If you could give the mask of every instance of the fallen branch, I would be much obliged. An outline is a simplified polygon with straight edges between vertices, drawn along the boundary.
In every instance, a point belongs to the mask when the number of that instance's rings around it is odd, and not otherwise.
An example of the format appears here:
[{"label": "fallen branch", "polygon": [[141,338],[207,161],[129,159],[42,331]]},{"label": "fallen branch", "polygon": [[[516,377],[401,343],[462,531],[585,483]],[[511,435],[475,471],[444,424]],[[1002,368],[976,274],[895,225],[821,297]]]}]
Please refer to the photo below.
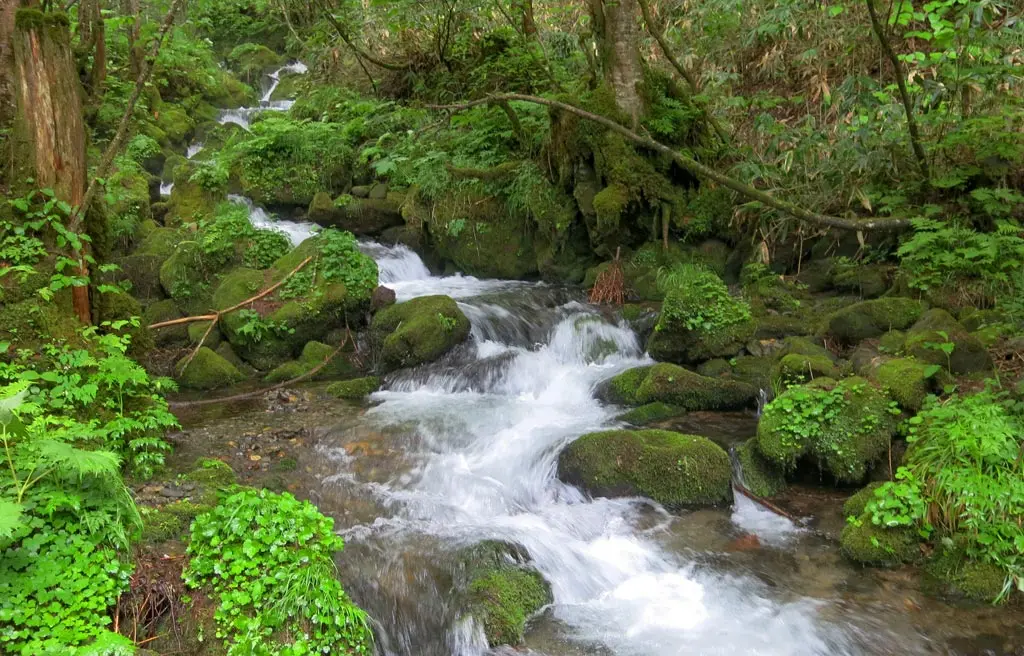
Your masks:
[{"label": "fallen branch", "polygon": [[462,110],[485,104],[515,100],[540,104],[568,112],[601,125],[640,145],[670,157],[683,168],[699,178],[710,179],[744,196],[811,224],[853,231],[888,231],[905,229],[911,226],[910,219],[850,219],[816,213],[757,189],[713,169],[649,137],[641,135],[612,120],[563,102],[540,97],[521,94],[498,94],[482,99],[459,104],[441,105],[427,105],[428,108],[442,110]]},{"label": "fallen branch", "polygon": [[215,325],[222,316],[252,303],[272,293],[314,259],[313,255],[304,260],[283,278],[273,285],[253,296],[224,310],[216,311],[212,314],[198,315],[171,320],[156,323],[148,326],[150,330],[200,321],[213,321]]},{"label": "fallen branch", "polygon": [[734,481],[733,486],[734,490],[770,511],[775,513],[791,521],[798,526],[804,526],[803,520],[782,509],[773,503],[762,497],[756,495],[746,488],[738,483]]},{"label": "fallen branch", "polygon": [[244,400],[283,388],[303,381],[315,375],[330,363],[344,348],[351,341],[351,331],[346,322],[346,334],[340,345],[319,364],[307,372],[293,379],[276,384],[270,387],[221,398],[190,401],[169,401],[169,407],[185,407],[200,406]]},{"label": "fallen branch", "polygon": [[[689,85],[691,93],[695,96],[699,93],[699,82],[696,76],[677,59],[668,43],[660,26],[654,21],[650,7],[649,0],[638,0],[646,24],[649,32],[656,40],[666,58]],[[706,104],[693,98],[694,103],[702,113],[704,117],[712,126],[721,141],[728,147],[731,140],[728,133],[718,120],[714,116]]]}]

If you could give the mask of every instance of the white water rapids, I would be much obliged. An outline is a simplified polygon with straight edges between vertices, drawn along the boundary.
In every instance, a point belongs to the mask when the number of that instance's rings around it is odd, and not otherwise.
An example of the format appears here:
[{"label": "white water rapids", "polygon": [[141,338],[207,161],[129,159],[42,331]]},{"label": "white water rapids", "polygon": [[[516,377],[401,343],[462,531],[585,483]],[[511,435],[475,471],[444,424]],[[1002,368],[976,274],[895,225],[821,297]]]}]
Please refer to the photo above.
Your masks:
[{"label": "white water rapids", "polygon": [[223,110],[218,117],[218,122],[222,124],[229,123],[235,123],[248,131],[252,116],[258,112],[267,111],[288,111],[294,104],[294,100],[272,100],[272,96],[280,83],[282,74],[304,74],[308,72],[306,65],[301,62],[292,62],[271,73],[267,77],[267,82],[264,86],[263,94],[257,106]]},{"label": "white water rapids", "polygon": [[[917,652],[916,636],[893,638],[879,621],[845,619],[831,602],[768,587],[758,579],[712,568],[697,551],[667,547],[665,536],[672,517],[654,503],[639,499],[591,499],[555,477],[558,452],[577,436],[612,425],[616,410],[596,401],[593,390],[599,382],[627,368],[650,362],[627,325],[612,323],[564,290],[527,283],[479,280],[467,276],[433,277],[417,256],[406,248],[364,244],[363,249],[378,261],[382,283],[394,288],[400,300],[435,293],[455,295],[474,326],[470,352],[459,361],[437,364],[393,377],[360,421],[360,430],[401,436],[399,470],[368,475],[341,449],[328,450],[338,472],[325,481],[324,495],[374,506],[371,517],[339,522],[348,545],[341,561],[372,582],[359,598],[377,618],[381,653],[407,656],[438,655],[475,656],[489,652],[481,629],[452,608],[449,591],[432,576],[458,548],[492,538],[520,544],[551,586],[555,601],[545,612],[545,622],[557,645],[529,653],[633,656],[882,654],[896,641],[904,654]],[[742,498],[734,509],[732,521],[771,545],[801,538],[793,526]]]}]

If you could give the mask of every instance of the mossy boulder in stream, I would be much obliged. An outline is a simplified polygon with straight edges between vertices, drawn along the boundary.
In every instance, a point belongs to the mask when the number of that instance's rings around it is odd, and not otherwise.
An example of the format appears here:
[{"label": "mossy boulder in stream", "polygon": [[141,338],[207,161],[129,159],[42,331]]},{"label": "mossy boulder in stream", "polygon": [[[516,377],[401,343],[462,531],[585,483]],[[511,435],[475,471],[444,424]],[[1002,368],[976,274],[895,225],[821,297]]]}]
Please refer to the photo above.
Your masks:
[{"label": "mossy boulder in stream", "polygon": [[439,358],[464,340],[469,335],[470,323],[453,299],[447,296],[438,295],[422,297],[390,306],[375,315],[371,324],[371,335],[380,352],[382,363],[387,369],[393,369],[416,366]]},{"label": "mossy boulder in stream", "polygon": [[495,541],[487,541],[464,550],[459,556],[460,570],[456,573],[462,593],[461,603],[463,610],[483,626],[489,646],[496,647],[503,645],[517,646],[522,642],[527,621],[553,599],[550,587],[543,577],[530,565],[527,554],[518,546]]},{"label": "mossy boulder in stream", "polygon": [[403,194],[388,191],[383,198],[360,198],[349,195],[343,195],[334,200],[325,192],[319,192],[313,197],[308,210],[308,218],[322,226],[331,226],[346,230],[358,235],[378,236],[387,229],[404,225],[400,210],[405,198]]},{"label": "mossy boulder in stream", "polygon": [[886,361],[880,365],[874,373],[874,377],[882,387],[903,409],[916,412],[921,409],[925,399],[929,393],[936,391],[938,378],[930,370],[928,364],[912,358],[897,358]]},{"label": "mossy boulder in stream", "polygon": [[992,361],[985,346],[978,337],[967,332],[966,328],[944,310],[935,308],[924,313],[908,331],[904,350],[920,361],[941,366],[953,374],[959,375],[991,370]]},{"label": "mossy boulder in stream", "polygon": [[275,368],[263,380],[268,383],[274,383],[292,380],[308,373],[318,366],[326,362],[328,363],[308,380],[327,380],[350,377],[358,374],[358,369],[353,365],[348,357],[349,353],[340,352],[335,355],[336,347],[316,341],[310,341],[304,346],[300,357],[295,360],[284,363]]},{"label": "mossy boulder in stream", "polygon": [[780,494],[787,486],[783,471],[764,458],[757,449],[756,439],[751,439],[735,447],[735,456],[738,460],[742,473],[742,484],[753,494],[763,497],[770,497]]},{"label": "mossy boulder in stream", "polygon": [[794,470],[801,459],[808,456],[838,481],[854,483],[863,480],[871,464],[886,454],[896,424],[887,398],[864,378],[852,377],[837,384],[826,379],[811,384],[791,387],[766,406],[758,426],[757,441],[759,451],[771,462],[787,471]]},{"label": "mossy boulder in stream", "polygon": [[893,566],[917,560],[920,556],[919,539],[915,529],[907,527],[884,528],[873,524],[869,513],[863,513],[848,524],[843,530],[840,539],[841,550],[844,556],[857,563],[876,566]]},{"label": "mossy boulder in stream", "polygon": [[609,380],[599,391],[601,398],[609,402],[631,405],[643,405],[660,402],[688,411],[705,410],[733,410],[753,406],[757,396],[757,389],[748,384],[720,378],[706,377],[673,364],[662,363],[656,365],[631,369]]},{"label": "mossy boulder in stream", "polygon": [[375,376],[366,377],[343,381],[333,383],[326,388],[326,393],[337,398],[353,400],[362,399],[378,390],[381,386],[382,382],[380,378]]},{"label": "mossy boulder in stream", "polygon": [[584,435],[568,446],[559,456],[558,473],[562,480],[580,487],[595,496],[646,496],[672,509],[725,502],[730,499],[731,466],[728,454],[720,447],[704,437],[659,430],[613,430]]},{"label": "mossy boulder in stream", "polygon": [[200,348],[192,360],[187,363],[187,356],[179,361],[175,367],[178,382],[182,387],[200,390],[208,390],[230,386],[246,378],[235,366],[212,350],[205,346]]}]

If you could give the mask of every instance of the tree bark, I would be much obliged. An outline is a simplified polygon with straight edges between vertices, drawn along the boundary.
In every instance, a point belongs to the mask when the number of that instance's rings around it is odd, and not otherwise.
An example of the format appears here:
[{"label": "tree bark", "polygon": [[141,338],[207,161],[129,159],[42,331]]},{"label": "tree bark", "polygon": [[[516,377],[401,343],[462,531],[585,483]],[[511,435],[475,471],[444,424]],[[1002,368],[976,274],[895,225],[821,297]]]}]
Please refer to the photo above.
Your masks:
[{"label": "tree bark", "polygon": [[518,13],[521,20],[521,29],[523,34],[527,39],[531,39],[535,38],[538,32],[534,14],[533,0],[513,0],[513,7]]},{"label": "tree bark", "polygon": [[[86,188],[86,146],[80,84],[70,44],[69,22],[65,14],[47,14],[34,9],[22,9],[17,11],[13,42],[17,104],[16,130],[20,147],[39,187],[53,189],[57,197],[74,207],[80,206],[84,200]],[[74,312],[83,323],[92,323],[87,286],[72,287]],[[77,276],[89,277],[84,253],[80,253]]]},{"label": "tree bark", "polygon": [[17,0],[0,0],[0,126],[5,126],[13,119],[15,102],[13,82],[14,78],[14,69],[12,39],[14,29],[15,13],[18,7]]},{"label": "tree bark", "polygon": [[92,71],[90,83],[91,91],[94,96],[100,94],[100,89],[105,81],[107,72],[105,33],[105,22],[102,16],[102,3],[97,0],[94,18],[94,29],[93,34],[95,41],[95,46]]},{"label": "tree bark", "polygon": [[638,6],[637,0],[588,0],[604,76],[613,89],[618,107],[629,116],[634,129],[638,126],[643,112],[643,104],[637,86],[643,78],[643,69],[639,51]]}]

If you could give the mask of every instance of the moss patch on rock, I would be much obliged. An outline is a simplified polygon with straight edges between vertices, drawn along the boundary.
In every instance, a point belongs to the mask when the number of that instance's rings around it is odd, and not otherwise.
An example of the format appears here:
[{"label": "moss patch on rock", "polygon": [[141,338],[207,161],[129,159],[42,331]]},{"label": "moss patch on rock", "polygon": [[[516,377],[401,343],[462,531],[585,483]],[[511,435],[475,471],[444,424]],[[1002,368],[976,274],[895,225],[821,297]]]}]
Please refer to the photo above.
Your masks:
[{"label": "moss patch on rock", "polygon": [[779,494],[785,490],[787,486],[784,474],[780,469],[765,459],[757,449],[756,440],[752,438],[736,447],[735,456],[739,461],[742,472],[742,483],[753,494],[763,497],[771,497]]},{"label": "moss patch on rock", "polygon": [[661,402],[653,402],[633,409],[619,416],[617,419],[635,426],[645,426],[679,416],[686,413],[685,409],[680,407]]},{"label": "moss patch on rock", "polygon": [[[971,334],[945,310],[934,308],[924,313],[908,332],[904,350],[920,361],[941,366],[954,374],[959,375],[991,370],[992,362],[985,345],[977,336]],[[941,348],[953,348],[948,355]]]},{"label": "moss patch on rock", "polygon": [[861,514],[854,522],[846,524],[840,537],[841,551],[846,558],[858,563],[875,566],[893,566],[918,560],[920,556],[919,539],[915,530],[907,527],[885,528],[874,525],[869,514]]},{"label": "moss patch on rock", "polygon": [[375,315],[371,324],[371,335],[381,351],[381,358],[385,368],[392,369],[415,366],[439,358],[464,340],[469,336],[470,323],[453,299],[447,296],[438,295],[418,298],[391,306]]},{"label": "moss patch on rock", "polygon": [[235,366],[206,346],[200,348],[195,357],[185,366],[186,358],[182,358],[175,366],[178,382],[182,387],[200,390],[210,390],[229,386],[246,378]]},{"label": "moss patch on rock", "polygon": [[[311,341],[305,345],[299,358],[282,364],[275,368],[263,380],[268,383],[273,383],[291,380],[306,374],[326,361],[334,352],[337,348],[317,341]],[[338,353],[321,369],[308,380],[328,380],[352,376],[358,372],[345,353]]]},{"label": "moss patch on rock", "polygon": [[758,448],[767,459],[783,469],[793,470],[802,457],[811,456],[821,468],[841,482],[859,482],[864,478],[870,465],[886,453],[896,426],[887,398],[863,378],[853,377],[836,384],[824,379],[813,385],[793,386],[766,406],[758,426]]},{"label": "moss patch on rock", "polygon": [[841,309],[831,315],[826,321],[826,332],[844,345],[854,345],[865,339],[878,337],[890,330],[905,330],[915,323],[924,311],[922,303],[913,299],[897,297],[887,297],[857,303]]},{"label": "moss patch on rock", "polygon": [[630,370],[611,379],[604,387],[604,397],[615,402],[639,405],[661,402],[687,411],[706,410],[732,410],[753,406],[758,392],[753,386],[730,380],[706,377],[675,365],[663,363],[657,365]]},{"label": "moss patch on rock", "polygon": [[930,376],[929,364],[910,358],[896,358],[882,363],[875,372],[875,378],[882,387],[903,409],[916,412],[921,409],[925,399],[936,387],[937,379],[934,375]]},{"label": "moss patch on rock", "polygon": [[689,506],[722,503],[731,499],[731,467],[728,455],[723,449],[706,438],[660,430],[614,430],[584,435],[572,443],[559,455],[558,468],[560,478],[596,496],[646,496],[672,509]]},{"label": "moss patch on rock", "polygon": [[375,376],[371,376],[333,383],[326,388],[326,393],[337,398],[353,400],[362,399],[378,390],[381,386],[382,382],[380,378]]},{"label": "moss patch on rock", "polygon": [[843,509],[844,516],[849,517],[860,517],[865,511],[867,504],[875,498],[875,492],[882,484],[882,482],[874,482],[869,484],[848,498],[844,504]]}]

